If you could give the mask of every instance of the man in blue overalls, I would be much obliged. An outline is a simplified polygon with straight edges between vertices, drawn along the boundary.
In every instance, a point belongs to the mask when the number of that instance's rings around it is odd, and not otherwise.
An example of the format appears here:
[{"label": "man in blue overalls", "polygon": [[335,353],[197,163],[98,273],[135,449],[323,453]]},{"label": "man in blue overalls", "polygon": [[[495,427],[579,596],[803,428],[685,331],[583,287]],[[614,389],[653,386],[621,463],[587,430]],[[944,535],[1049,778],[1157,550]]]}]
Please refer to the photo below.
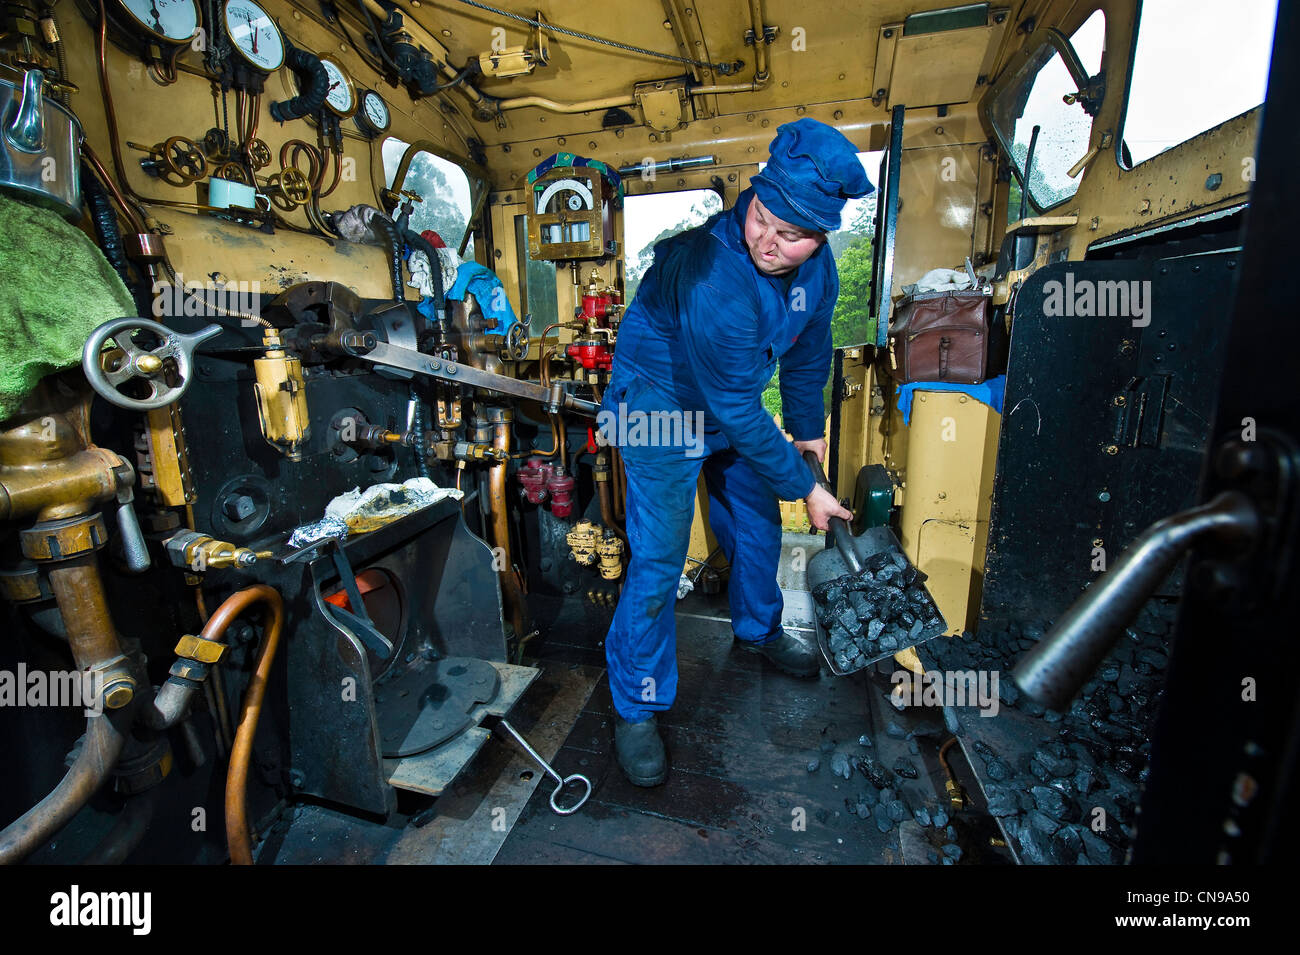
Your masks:
[{"label": "man in blue overalls", "polygon": [[[606,642],[609,677],[616,715],[615,742],[619,765],[634,785],[653,786],[666,779],[667,759],[654,716],[673,705],[677,681],[674,602],[688,547],[698,476],[703,468],[709,496],[709,521],[730,565],[729,594],[733,631],[740,646],[756,651],[787,673],[812,677],[820,672],[816,646],[781,629],[783,602],[776,575],[781,546],[779,499],[804,499],[812,525],[823,530],[831,516],[852,517],[831,494],[818,486],[800,455],[806,449],[825,459],[823,392],[832,358],[831,319],[838,292],[838,276],[825,233],[839,228],[842,205],[873,190],[852,145],[838,130],[807,118],[780,127],[765,168],[740,195],[734,208],[656,246],[655,258],[621,324],[612,377],[602,407],[602,433],[620,445],[628,480],[626,526],[631,552],[627,577]],[[783,423],[795,442],[788,441],[760,401],[779,359]]]}]

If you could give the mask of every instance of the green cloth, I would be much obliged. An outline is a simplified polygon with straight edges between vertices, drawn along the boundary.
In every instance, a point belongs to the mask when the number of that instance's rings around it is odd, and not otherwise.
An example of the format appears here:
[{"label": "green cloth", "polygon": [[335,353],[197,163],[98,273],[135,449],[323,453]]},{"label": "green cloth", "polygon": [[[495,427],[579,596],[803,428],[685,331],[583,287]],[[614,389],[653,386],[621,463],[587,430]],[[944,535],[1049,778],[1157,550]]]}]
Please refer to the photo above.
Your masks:
[{"label": "green cloth", "polygon": [[14,414],[27,394],[45,374],[79,364],[84,343],[96,327],[112,319],[137,314],[136,306],[117,273],[86,234],[53,212],[0,193],[0,421]]}]

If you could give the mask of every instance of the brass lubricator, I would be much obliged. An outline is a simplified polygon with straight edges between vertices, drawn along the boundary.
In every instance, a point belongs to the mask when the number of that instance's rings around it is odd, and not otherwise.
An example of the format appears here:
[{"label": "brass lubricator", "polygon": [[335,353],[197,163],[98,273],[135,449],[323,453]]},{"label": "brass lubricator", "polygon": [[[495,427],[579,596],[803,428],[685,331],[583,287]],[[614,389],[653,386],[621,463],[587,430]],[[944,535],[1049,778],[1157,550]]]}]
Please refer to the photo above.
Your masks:
[{"label": "brass lubricator", "polygon": [[278,329],[268,327],[264,332],[263,344],[266,349],[265,356],[254,361],[256,378],[255,389],[261,430],[268,443],[282,452],[289,461],[300,461],[302,457],[302,446],[308,436],[310,423],[305,388],[305,380],[301,360],[286,353]]}]

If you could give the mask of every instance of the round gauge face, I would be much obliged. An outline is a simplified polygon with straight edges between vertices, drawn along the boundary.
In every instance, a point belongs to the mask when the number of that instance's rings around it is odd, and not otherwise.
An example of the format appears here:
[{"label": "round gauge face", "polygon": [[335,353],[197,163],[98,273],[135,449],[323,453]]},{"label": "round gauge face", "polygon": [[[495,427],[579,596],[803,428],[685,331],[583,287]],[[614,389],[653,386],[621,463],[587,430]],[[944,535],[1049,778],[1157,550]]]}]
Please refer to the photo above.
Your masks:
[{"label": "round gauge face", "polygon": [[337,65],[329,60],[321,58],[321,62],[326,72],[329,84],[326,100],[327,107],[340,116],[345,117],[351,115],[355,108],[355,98],[352,83],[342,69]]},{"label": "round gauge face", "polygon": [[189,41],[197,31],[199,22],[199,12],[196,0],[120,0],[122,6],[134,21],[152,36],[169,42],[180,43]]},{"label": "round gauge face", "polygon": [[266,72],[271,72],[283,65],[285,52],[283,39],[277,26],[267,13],[251,0],[227,0],[224,13],[226,30],[235,49],[250,64]]},{"label": "round gauge face", "polygon": [[364,125],[376,133],[382,133],[388,129],[391,119],[388,107],[380,95],[372,90],[365,93],[361,101],[361,117],[364,121]]}]

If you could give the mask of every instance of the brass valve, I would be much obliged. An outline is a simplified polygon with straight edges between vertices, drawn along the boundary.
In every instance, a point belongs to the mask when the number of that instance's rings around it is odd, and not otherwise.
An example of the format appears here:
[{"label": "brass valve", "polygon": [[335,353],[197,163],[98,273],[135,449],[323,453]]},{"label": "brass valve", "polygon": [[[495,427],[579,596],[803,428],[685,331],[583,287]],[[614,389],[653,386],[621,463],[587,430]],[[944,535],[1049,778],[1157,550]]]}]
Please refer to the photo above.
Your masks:
[{"label": "brass valve", "polygon": [[305,388],[305,379],[300,359],[288,355],[283,349],[278,329],[268,327],[264,332],[263,346],[267,349],[264,356],[254,361],[256,378],[255,391],[261,429],[266,440],[283,453],[291,461],[299,461],[302,457],[302,446],[308,436],[310,423]]},{"label": "brass valve", "polygon": [[287,166],[278,173],[269,177],[267,184],[267,194],[273,204],[283,211],[290,212],[308,203],[312,195],[312,186],[304,173],[295,166]]},{"label": "brass valve", "polygon": [[454,457],[460,461],[505,461],[509,459],[509,452],[488,444],[459,441],[454,446]]},{"label": "brass valve", "polygon": [[207,160],[202,149],[194,142],[183,137],[175,136],[149,147],[131,141],[126,144],[130,148],[149,153],[148,158],[140,160],[141,168],[170,185],[177,187],[186,187],[207,175]]}]

